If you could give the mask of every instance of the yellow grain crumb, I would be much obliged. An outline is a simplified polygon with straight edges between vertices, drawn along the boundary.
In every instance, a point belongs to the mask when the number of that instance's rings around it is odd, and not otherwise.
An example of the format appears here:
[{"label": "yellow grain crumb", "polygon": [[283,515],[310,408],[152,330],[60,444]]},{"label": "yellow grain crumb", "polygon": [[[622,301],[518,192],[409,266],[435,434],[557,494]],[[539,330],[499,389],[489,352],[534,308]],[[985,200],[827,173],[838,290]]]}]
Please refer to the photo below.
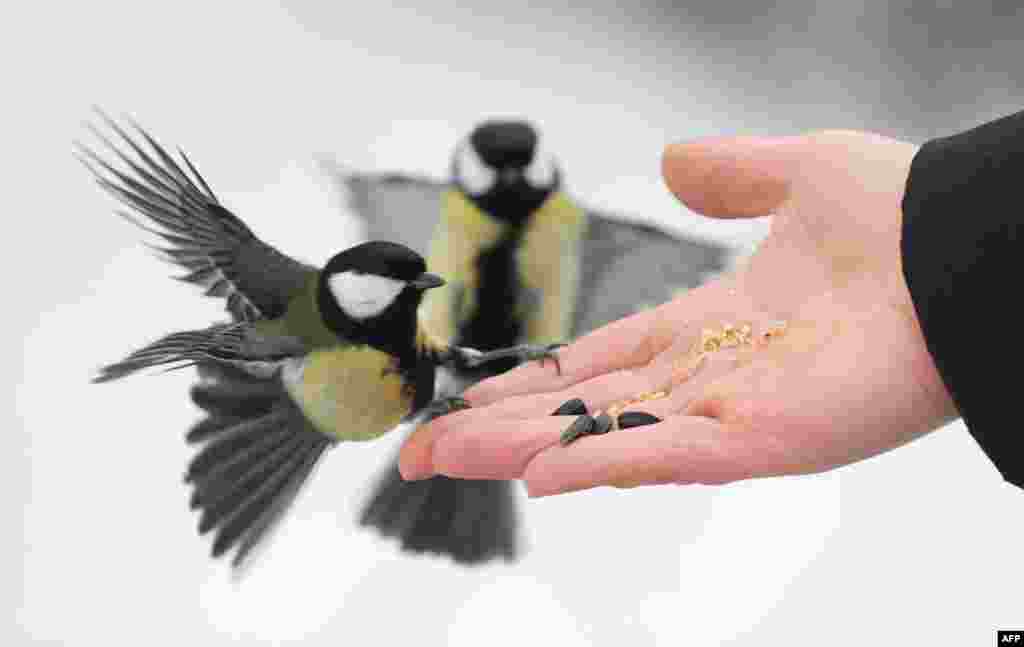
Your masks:
[{"label": "yellow grain crumb", "polygon": [[616,422],[617,429],[617,418],[625,409],[633,405],[666,397],[673,387],[690,379],[700,368],[708,356],[724,348],[734,348],[742,346],[757,346],[785,333],[787,322],[776,320],[769,323],[765,330],[755,338],[752,323],[737,324],[730,322],[723,323],[719,331],[709,328],[702,329],[699,340],[695,341],[689,352],[675,364],[668,383],[663,390],[648,392],[642,392],[634,398],[620,401],[608,407],[607,412]]}]

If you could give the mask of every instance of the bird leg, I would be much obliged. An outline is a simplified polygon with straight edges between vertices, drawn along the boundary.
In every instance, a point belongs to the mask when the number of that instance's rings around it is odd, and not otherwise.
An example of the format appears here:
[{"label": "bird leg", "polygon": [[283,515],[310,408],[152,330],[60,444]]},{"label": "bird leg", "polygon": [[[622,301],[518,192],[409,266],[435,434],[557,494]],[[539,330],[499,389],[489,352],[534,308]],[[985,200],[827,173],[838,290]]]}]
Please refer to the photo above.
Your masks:
[{"label": "bird leg", "polygon": [[461,356],[456,360],[461,362],[466,366],[474,368],[495,360],[513,357],[523,361],[539,360],[542,364],[549,359],[554,362],[557,374],[561,375],[561,367],[556,350],[567,345],[563,343],[545,345],[525,344],[484,352],[468,348],[461,348]]},{"label": "bird leg", "polygon": [[446,397],[433,400],[422,408],[416,416],[421,424],[425,424],[437,418],[459,410],[471,408],[469,402],[460,397]]}]

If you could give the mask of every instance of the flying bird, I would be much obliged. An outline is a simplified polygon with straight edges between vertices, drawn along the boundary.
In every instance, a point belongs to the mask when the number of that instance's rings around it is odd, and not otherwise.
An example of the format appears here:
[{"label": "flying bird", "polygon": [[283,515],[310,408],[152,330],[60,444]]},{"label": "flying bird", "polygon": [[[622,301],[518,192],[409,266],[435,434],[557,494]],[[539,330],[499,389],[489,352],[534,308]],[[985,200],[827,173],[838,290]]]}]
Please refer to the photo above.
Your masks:
[{"label": "flying bird", "polygon": [[201,379],[191,389],[191,397],[207,414],[185,436],[200,447],[187,467],[184,480],[192,487],[191,506],[200,511],[199,533],[215,532],[211,551],[216,558],[235,548],[232,566],[239,567],[279,521],[325,451],[343,441],[371,441],[404,423],[415,424],[467,405],[457,397],[434,398],[437,367],[450,366],[460,371],[508,358],[554,360],[557,369],[556,343],[542,347],[525,345],[486,352],[442,342],[420,323],[418,312],[424,293],[444,285],[418,252],[395,242],[371,241],[338,252],[321,268],[291,258],[259,239],[244,222],[223,206],[183,151],[179,162],[145,131],[132,122],[133,134],[100,112],[114,136],[92,130],[114,156],[109,160],[82,144],[76,153],[103,188],[126,208],[118,212],[162,241],[159,254],[188,272],[180,279],[204,287],[206,296],[223,298],[231,320],[168,335],[101,369],[93,381],[108,382],[150,367],[196,368]]},{"label": "flying bird", "polygon": [[[348,196],[350,209],[362,218],[371,236],[399,240],[428,255],[428,265],[451,279],[445,287],[430,292],[424,299],[424,323],[437,337],[484,350],[524,343],[541,345],[576,336],[647,306],[664,302],[680,290],[693,287],[726,266],[728,254],[723,247],[673,237],[653,227],[629,222],[582,206],[566,190],[563,171],[538,129],[526,120],[489,120],[480,123],[458,142],[451,157],[449,181],[440,182],[398,173],[373,174],[348,172],[325,160],[322,166]],[[412,482],[402,481],[394,459],[382,474],[361,515],[361,522],[399,540],[405,551],[447,554],[461,562],[477,563],[496,558],[515,559],[519,553],[515,491],[511,482],[453,479],[443,476]],[[456,395],[474,382],[509,368],[512,363],[493,363],[479,369],[445,370],[447,390]]]}]

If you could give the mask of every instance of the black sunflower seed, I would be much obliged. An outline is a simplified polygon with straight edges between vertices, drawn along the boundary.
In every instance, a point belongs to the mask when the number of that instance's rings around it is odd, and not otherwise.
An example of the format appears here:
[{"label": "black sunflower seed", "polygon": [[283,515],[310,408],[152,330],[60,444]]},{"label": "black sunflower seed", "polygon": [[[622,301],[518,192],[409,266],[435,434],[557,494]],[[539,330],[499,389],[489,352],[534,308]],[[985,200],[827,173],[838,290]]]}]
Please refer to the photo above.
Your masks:
[{"label": "black sunflower seed", "polygon": [[611,430],[613,426],[613,420],[610,415],[606,413],[602,413],[594,419],[594,426],[590,433],[593,435],[599,435],[604,434]]},{"label": "black sunflower seed", "polygon": [[625,429],[659,423],[661,419],[649,413],[638,411],[629,411],[622,414],[618,417],[618,425],[620,429]]},{"label": "black sunflower seed", "polygon": [[580,437],[591,433],[595,424],[594,418],[585,414],[578,417],[560,436],[560,444],[564,446],[571,443]]},{"label": "black sunflower seed", "polygon": [[554,411],[551,415],[582,415],[587,413],[587,409],[585,404],[582,399],[575,398],[565,402]]}]

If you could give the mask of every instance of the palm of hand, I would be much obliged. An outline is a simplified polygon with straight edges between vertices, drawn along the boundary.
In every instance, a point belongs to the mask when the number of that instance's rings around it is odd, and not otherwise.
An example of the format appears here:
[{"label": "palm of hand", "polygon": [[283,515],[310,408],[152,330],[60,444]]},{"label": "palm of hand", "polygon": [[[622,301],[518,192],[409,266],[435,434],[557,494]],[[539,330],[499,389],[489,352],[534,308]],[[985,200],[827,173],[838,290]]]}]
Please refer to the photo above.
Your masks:
[{"label": "palm of hand", "polygon": [[[699,212],[718,217],[774,214],[771,233],[745,267],[655,309],[613,323],[582,338],[561,353],[562,375],[539,365],[528,365],[477,386],[465,395],[475,408],[445,417],[418,431],[402,450],[402,473],[415,477],[437,472],[469,478],[523,478],[533,496],[607,484],[623,486],[675,482],[719,483],[750,477],[819,471],[856,461],[908,442],[955,415],[921,337],[900,268],[900,204],[914,146],[864,133],[827,132],[777,140],[711,140],[669,149],[663,162],[666,181],[679,198]],[[579,396],[593,412],[653,391],[668,391],[667,396],[626,407],[658,415],[662,423],[583,438],[565,448],[557,444],[567,419],[548,415],[564,401]],[[753,341],[700,354],[701,331],[720,330],[727,324],[751,327]],[[784,333],[765,342],[761,334],[777,320],[787,322]]]}]

